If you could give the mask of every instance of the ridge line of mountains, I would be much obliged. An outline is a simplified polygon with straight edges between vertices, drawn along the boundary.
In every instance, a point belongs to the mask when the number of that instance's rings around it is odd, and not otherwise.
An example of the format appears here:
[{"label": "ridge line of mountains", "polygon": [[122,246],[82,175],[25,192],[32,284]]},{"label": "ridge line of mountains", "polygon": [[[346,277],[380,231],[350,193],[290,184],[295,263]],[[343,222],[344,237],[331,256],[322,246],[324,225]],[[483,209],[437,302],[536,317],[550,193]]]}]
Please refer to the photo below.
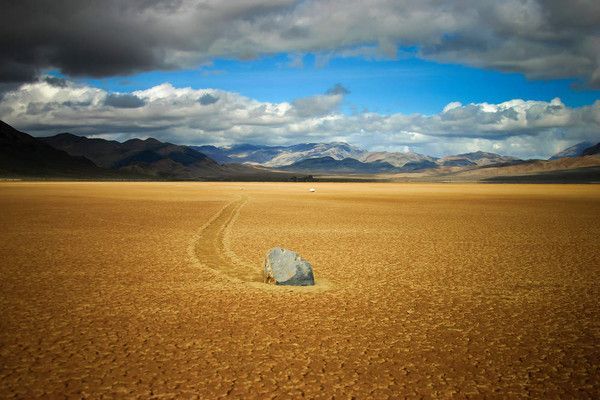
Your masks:
[{"label": "ridge line of mountains", "polygon": [[437,158],[413,152],[370,152],[342,142],[320,143],[307,143],[288,146],[266,146],[242,144],[227,147],[178,145],[153,139],[132,139],[122,142],[63,133],[48,137],[35,137],[19,131],[0,120],[0,178],[106,179],[113,180],[243,180],[266,181],[311,180],[315,174],[321,179],[361,177],[365,179],[408,180],[452,180],[501,181],[506,178],[537,176],[543,181],[600,181],[600,143],[583,142],[570,147],[545,160],[523,160],[513,157],[480,151]]}]

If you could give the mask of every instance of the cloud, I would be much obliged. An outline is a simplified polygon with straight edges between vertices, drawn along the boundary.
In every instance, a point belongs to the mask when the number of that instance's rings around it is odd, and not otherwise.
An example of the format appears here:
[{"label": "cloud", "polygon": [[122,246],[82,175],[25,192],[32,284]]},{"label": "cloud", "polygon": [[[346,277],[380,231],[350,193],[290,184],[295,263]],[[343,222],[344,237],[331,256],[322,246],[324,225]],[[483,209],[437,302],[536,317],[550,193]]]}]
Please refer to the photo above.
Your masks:
[{"label": "cloud", "polygon": [[65,87],[68,85],[68,81],[66,79],[57,77],[50,76],[46,76],[43,80],[47,83],[53,86],[60,87]]},{"label": "cloud", "polygon": [[337,83],[331,88],[326,91],[327,96],[328,95],[346,95],[350,93],[350,91],[344,87],[339,83]]},{"label": "cloud", "polygon": [[447,113],[449,111],[453,109],[462,107],[462,103],[460,102],[452,102],[448,104],[443,108],[443,113]]},{"label": "cloud", "polygon": [[198,99],[198,100],[200,104],[204,105],[208,105],[216,103],[218,100],[218,98],[208,93],[203,95]]},{"label": "cloud", "polygon": [[55,81],[42,79],[6,93],[0,101],[0,118],[22,130],[38,135],[47,135],[68,131],[79,134],[100,136],[122,140],[137,137],[153,136],[166,141],[188,144],[227,144],[247,142],[265,144],[290,144],[320,141],[345,141],[374,150],[390,150],[403,151],[408,147],[413,150],[435,155],[478,150],[491,151],[522,157],[546,157],[564,147],[584,140],[600,141],[600,100],[588,106],[574,108],[566,106],[558,97],[547,102],[516,99],[496,104],[451,102],[436,115],[364,112],[347,115],[339,111],[339,107],[347,90],[338,84],[326,93],[281,103],[261,102],[236,93],[212,89],[177,88],[167,83],[131,93],[112,94],[98,88],[65,81],[57,85]]},{"label": "cloud", "polygon": [[317,117],[329,114],[338,108],[345,95],[350,92],[340,84],[338,83],[329,89],[322,95],[318,95],[297,99],[292,102],[292,108],[290,109],[290,113],[303,118],[312,117]]},{"label": "cloud", "polygon": [[117,94],[113,93],[107,95],[104,102],[105,105],[117,108],[135,108],[142,107],[145,103],[145,101],[135,95],[129,94]]},{"label": "cloud", "polygon": [[341,96],[319,95],[297,99],[292,102],[293,107],[290,111],[290,113],[302,118],[315,117],[323,116],[329,114],[339,106],[341,100]]},{"label": "cloud", "polygon": [[[425,0],[417,2],[406,0],[336,0],[308,1],[280,0],[203,0],[143,0],[90,2],[74,0],[20,0],[4,7],[0,27],[0,83],[32,81],[44,69],[55,68],[67,75],[99,77],[130,74],[142,71],[194,67],[218,57],[249,59],[265,54],[283,53],[298,54],[312,53],[328,58],[336,54],[353,54],[368,57],[397,57],[399,47],[414,47],[418,56],[429,59],[523,73],[532,78],[579,78],[593,85],[600,86],[600,39],[597,28],[600,24],[600,8],[595,1],[523,0],[463,0],[447,1]],[[301,56],[292,56],[291,64],[300,65]]]}]

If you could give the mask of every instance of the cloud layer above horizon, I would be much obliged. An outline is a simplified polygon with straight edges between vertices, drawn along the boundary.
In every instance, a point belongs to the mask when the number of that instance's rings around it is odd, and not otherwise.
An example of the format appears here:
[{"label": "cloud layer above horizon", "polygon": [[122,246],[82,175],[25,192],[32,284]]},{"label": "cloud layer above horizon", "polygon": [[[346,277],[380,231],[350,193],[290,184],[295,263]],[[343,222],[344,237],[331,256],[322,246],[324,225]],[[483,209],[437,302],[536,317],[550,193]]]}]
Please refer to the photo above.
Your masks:
[{"label": "cloud layer above horizon", "polygon": [[168,83],[129,93],[111,93],[98,88],[48,76],[38,81],[21,85],[18,89],[6,93],[0,104],[0,118],[22,130],[40,136],[65,132],[122,140],[134,137],[152,137],[180,144],[209,144],[224,145],[234,143],[291,144],[306,142],[344,141],[373,150],[400,150],[408,146],[411,150],[433,155],[442,155],[460,152],[482,150],[523,157],[545,157],[571,144],[585,140],[600,141],[600,99],[591,105],[576,108],[566,107],[558,97],[549,102],[516,99],[496,104],[481,103],[473,104],[451,103],[434,115],[393,113],[387,114],[368,112],[345,114],[338,108],[349,91],[341,85],[336,85],[324,93],[281,103],[263,102],[232,92],[212,89],[177,88]]},{"label": "cloud layer above horizon", "polygon": [[593,87],[600,87],[600,7],[595,0],[577,0],[566,3],[559,0],[463,0],[459,1],[361,0],[322,0],[318,1],[272,0],[203,0],[131,0],[127,1],[111,0],[95,2],[75,0],[20,0],[3,9],[0,28],[0,81],[13,84],[34,81],[43,70],[55,69],[70,77],[86,76],[102,77],[133,74],[142,71],[164,70],[196,67],[215,58],[249,59],[263,55],[279,53],[298,54],[314,53],[325,59],[337,54],[370,57],[396,57],[398,49],[413,48],[419,58],[522,73],[531,78],[577,78]]}]

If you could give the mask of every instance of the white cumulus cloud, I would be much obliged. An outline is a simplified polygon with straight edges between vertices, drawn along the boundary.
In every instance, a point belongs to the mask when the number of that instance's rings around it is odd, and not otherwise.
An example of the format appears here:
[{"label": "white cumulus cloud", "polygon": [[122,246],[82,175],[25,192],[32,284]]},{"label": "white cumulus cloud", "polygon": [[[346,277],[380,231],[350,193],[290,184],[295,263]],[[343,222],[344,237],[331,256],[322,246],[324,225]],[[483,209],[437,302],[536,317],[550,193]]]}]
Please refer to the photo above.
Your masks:
[{"label": "white cumulus cloud", "polygon": [[0,118],[22,130],[39,136],[68,131],[73,133],[119,139],[153,136],[161,140],[184,144],[212,144],[221,145],[234,143],[289,144],[304,142],[344,141],[370,149],[403,151],[407,148],[434,155],[477,150],[494,151],[521,157],[545,157],[567,145],[586,140],[600,142],[600,100],[588,106],[571,108],[557,98],[547,101],[515,99],[497,104],[485,103],[463,104],[454,101],[434,115],[397,113],[387,114],[365,112],[347,115],[338,108],[348,91],[339,85],[322,94],[280,103],[258,101],[233,92],[211,89],[177,88],[168,83],[129,93],[110,93],[98,88],[65,81],[42,79],[22,86],[7,93],[0,102]]}]

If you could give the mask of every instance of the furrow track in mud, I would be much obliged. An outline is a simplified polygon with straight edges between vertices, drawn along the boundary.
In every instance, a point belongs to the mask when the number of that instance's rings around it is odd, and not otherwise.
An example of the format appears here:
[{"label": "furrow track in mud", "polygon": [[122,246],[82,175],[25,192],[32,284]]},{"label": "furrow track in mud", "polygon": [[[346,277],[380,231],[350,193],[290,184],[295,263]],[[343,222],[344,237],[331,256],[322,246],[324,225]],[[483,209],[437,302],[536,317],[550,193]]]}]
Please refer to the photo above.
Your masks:
[{"label": "furrow track in mud", "polygon": [[194,237],[190,245],[189,251],[190,255],[195,263],[219,273],[232,280],[246,282],[262,282],[262,276],[257,268],[245,263],[231,250],[229,237],[229,233],[233,224],[237,218],[241,209],[249,199],[243,197],[227,204],[204,225]]}]

